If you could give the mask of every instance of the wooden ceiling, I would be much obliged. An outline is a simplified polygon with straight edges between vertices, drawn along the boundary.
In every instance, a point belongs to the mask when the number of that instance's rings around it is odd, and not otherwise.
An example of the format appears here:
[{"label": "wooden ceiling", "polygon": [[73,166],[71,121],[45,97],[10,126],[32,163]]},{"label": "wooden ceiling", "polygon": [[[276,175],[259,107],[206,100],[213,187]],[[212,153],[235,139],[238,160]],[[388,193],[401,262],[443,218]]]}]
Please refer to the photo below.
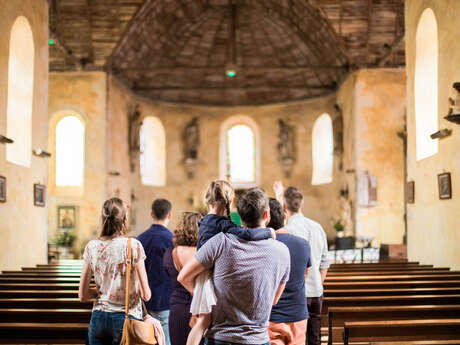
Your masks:
[{"label": "wooden ceiling", "polygon": [[[404,35],[404,0],[50,0],[50,35],[55,41],[50,47],[50,71],[106,70],[116,75],[137,93],[155,100],[197,104],[228,105],[262,104],[318,97],[333,92],[350,71],[360,68],[405,66]],[[226,66],[230,63],[236,65],[237,76],[231,79],[225,75]]]}]

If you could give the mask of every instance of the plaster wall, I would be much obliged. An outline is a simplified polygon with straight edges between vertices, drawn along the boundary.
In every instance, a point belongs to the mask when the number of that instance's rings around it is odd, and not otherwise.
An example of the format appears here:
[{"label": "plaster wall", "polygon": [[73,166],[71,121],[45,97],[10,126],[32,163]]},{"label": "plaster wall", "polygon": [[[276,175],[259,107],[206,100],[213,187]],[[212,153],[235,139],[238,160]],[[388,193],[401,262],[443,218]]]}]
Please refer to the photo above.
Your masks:
[{"label": "plaster wall", "polygon": [[[53,159],[50,159],[49,166],[48,238],[53,241],[58,230],[57,206],[76,206],[76,226],[77,242],[75,246],[76,251],[79,252],[81,246],[94,237],[99,228],[101,208],[106,196],[107,171],[107,108],[106,99],[107,89],[106,74],[102,72],[68,72],[64,73],[50,73],[49,92],[49,148],[53,155]],[[55,150],[55,128],[58,121],[68,115],[76,115],[82,120],[85,126],[85,136],[84,181],[82,188],[70,187],[55,187],[55,168],[54,164]]]},{"label": "plaster wall", "polygon": [[[338,93],[337,100],[343,110],[346,136],[345,140],[346,146],[344,159],[346,172],[345,177],[350,192],[349,197],[353,205],[352,210],[356,235],[363,234],[374,234],[379,243],[402,243],[404,232],[404,161],[403,142],[397,135],[397,131],[404,131],[405,103],[405,76],[403,70],[361,70],[352,74],[344,83]],[[377,178],[377,205],[372,207],[364,207],[358,203],[358,177],[367,172]]]},{"label": "plaster wall", "polygon": [[[17,269],[23,266],[32,266],[39,263],[46,263],[47,259],[46,239],[47,235],[47,207],[34,207],[33,198],[33,187],[34,183],[47,184],[47,163],[45,159],[32,156],[30,167],[24,167],[6,161],[6,145],[0,145],[0,175],[7,178],[7,202],[0,204],[0,265],[0,269]],[[35,48],[32,116],[32,149],[47,149],[47,123],[48,67],[48,6],[46,0],[0,0],[0,5],[2,16],[0,23],[0,75],[0,134],[6,135],[6,122],[8,91],[8,73],[10,38],[11,29],[18,16],[26,16],[32,30]]]},{"label": "plaster wall", "polygon": [[[460,217],[460,137],[459,126],[451,123],[442,118],[448,114],[448,99],[451,95],[452,83],[460,81],[460,48],[457,44],[460,40],[460,29],[458,25],[458,13],[460,13],[460,2],[456,0],[435,1],[431,0],[407,0],[405,13],[406,27],[407,92],[408,98],[407,124],[408,130],[408,181],[415,181],[415,204],[408,204],[408,253],[410,259],[441,266],[448,266],[454,269],[460,269],[459,243],[460,239],[459,223]],[[416,32],[419,19],[423,12],[428,7],[432,9],[437,20],[438,30],[438,129],[448,128],[453,130],[452,135],[439,141],[438,153],[422,160],[416,161],[415,140],[414,83],[416,40]],[[452,199],[439,201],[437,175],[444,172],[450,172],[452,184]]]}]

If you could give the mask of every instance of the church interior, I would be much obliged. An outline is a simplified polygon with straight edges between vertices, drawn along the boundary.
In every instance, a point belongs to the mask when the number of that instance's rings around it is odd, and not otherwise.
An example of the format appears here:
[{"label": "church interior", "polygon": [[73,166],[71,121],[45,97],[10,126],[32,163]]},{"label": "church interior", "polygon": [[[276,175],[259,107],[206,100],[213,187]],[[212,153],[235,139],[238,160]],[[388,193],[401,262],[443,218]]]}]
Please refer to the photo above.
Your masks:
[{"label": "church interior", "polygon": [[[154,198],[167,198],[173,205],[172,229],[183,211],[202,210],[205,187],[214,179],[229,180],[238,192],[258,185],[272,197],[274,181],[299,188],[304,196],[303,214],[323,225],[331,250],[353,241],[346,249],[387,248],[411,262],[460,270],[459,240],[460,208],[460,83],[460,0],[0,0],[0,188],[0,269],[5,271],[48,264],[49,258],[80,259],[87,242],[99,235],[101,206],[106,199],[117,195],[129,204],[129,234],[135,237],[151,225],[150,206]],[[446,304],[460,304],[460,294],[455,301]]]}]

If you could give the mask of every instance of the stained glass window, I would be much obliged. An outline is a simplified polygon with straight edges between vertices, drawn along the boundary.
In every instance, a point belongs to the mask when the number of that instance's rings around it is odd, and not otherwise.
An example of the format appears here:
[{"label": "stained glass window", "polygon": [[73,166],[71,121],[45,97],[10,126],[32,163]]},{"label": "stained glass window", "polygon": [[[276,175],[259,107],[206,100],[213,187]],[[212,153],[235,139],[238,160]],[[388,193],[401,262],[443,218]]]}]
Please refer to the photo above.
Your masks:
[{"label": "stained glass window", "polygon": [[140,131],[140,167],[141,181],[143,185],[158,186],[164,186],[166,183],[166,148],[164,127],[159,119],[155,117],[149,116],[144,119]]},{"label": "stained glass window", "polygon": [[312,181],[312,185],[319,185],[332,182],[333,174],[333,131],[331,117],[327,114],[323,114],[315,121],[312,134],[312,160],[313,166]]},{"label": "stained glass window", "polygon": [[34,73],[34,44],[32,31],[28,21],[25,17],[21,16],[16,19],[12,27],[10,38],[10,46],[8,68],[8,91],[6,131],[7,137],[12,138],[15,142],[6,146],[6,159],[10,162],[26,167],[30,167],[32,146],[32,111],[33,95]]},{"label": "stained glass window", "polygon": [[255,157],[255,139],[254,134],[251,128],[244,124],[238,124],[229,128],[227,132],[227,175],[231,182],[255,182],[256,178],[255,174],[256,170]]},{"label": "stained glass window", "polygon": [[56,186],[82,186],[84,177],[84,164],[85,132],[84,125],[80,119],[75,116],[65,116],[56,125],[56,145],[55,149],[56,155]]},{"label": "stained glass window", "polygon": [[431,9],[427,8],[423,13],[419,21],[416,36],[415,86],[414,87],[415,103],[416,149],[416,157],[418,161],[438,153],[438,139],[433,140],[430,136],[438,130],[438,48],[437,25],[435,15]]}]

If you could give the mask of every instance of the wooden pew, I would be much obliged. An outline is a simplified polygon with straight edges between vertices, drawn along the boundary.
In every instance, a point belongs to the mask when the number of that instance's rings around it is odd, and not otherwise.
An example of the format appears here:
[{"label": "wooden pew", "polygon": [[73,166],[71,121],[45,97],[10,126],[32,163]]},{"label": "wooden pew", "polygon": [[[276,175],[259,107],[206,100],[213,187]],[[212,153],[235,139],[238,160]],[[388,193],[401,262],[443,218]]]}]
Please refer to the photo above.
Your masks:
[{"label": "wooden pew", "polygon": [[16,323],[9,322],[7,323],[0,323],[0,343],[5,344],[53,344],[58,340],[59,344],[85,344],[86,342],[88,329],[88,323],[24,323],[26,322]]},{"label": "wooden pew", "polygon": [[372,281],[368,282],[364,281],[356,282],[325,282],[324,287],[325,291],[332,289],[348,289],[350,290],[363,288],[363,289],[386,288],[424,288],[447,287],[456,287],[460,286],[460,280],[434,280],[429,279],[425,280],[418,280],[396,281]]},{"label": "wooden pew", "polygon": [[366,275],[344,276],[338,276],[326,277],[325,282],[356,282],[361,281],[365,282],[370,281],[393,281],[416,280],[460,280],[460,273],[455,273],[451,274],[438,274],[420,275],[416,274],[412,275],[399,274],[391,275]]},{"label": "wooden pew", "polygon": [[363,289],[352,289],[354,290],[346,289],[341,290],[339,289],[329,289],[324,291],[324,296],[327,297],[366,296],[382,296],[405,295],[433,295],[460,294],[460,286],[456,287],[418,288],[397,288],[393,289],[389,288]]},{"label": "wooden pew", "polygon": [[0,311],[0,323],[11,322],[33,322],[56,323],[90,323],[92,309],[48,309],[2,308]]},{"label": "wooden pew", "polygon": [[453,305],[460,304],[460,294],[456,294],[452,295],[430,295],[386,296],[365,296],[357,297],[359,296],[345,297],[323,297],[323,314],[328,314],[328,307],[348,307],[381,306],[385,306],[398,305],[403,306],[414,305]]},{"label": "wooden pew", "polygon": [[460,314],[460,305],[422,305],[416,306],[412,305],[410,306],[388,306],[366,307],[330,307],[328,311],[328,320],[327,324],[329,337],[328,344],[335,342],[340,342],[343,338],[343,327],[345,322],[368,321],[401,320],[407,320],[416,319],[421,317],[429,319],[457,319]]},{"label": "wooden pew", "polygon": [[25,290],[78,290],[79,284],[77,283],[20,283],[22,284],[14,283],[0,283],[0,291],[5,290],[14,290],[18,291]]},{"label": "wooden pew", "polygon": [[86,302],[80,302],[78,298],[11,298],[0,298],[0,309],[43,309],[88,309],[92,308],[92,303]]},{"label": "wooden pew", "polygon": [[345,322],[344,329],[344,345],[359,342],[374,342],[423,340],[447,340],[460,339],[460,319],[429,319],[420,320],[396,320],[386,321],[356,322]]},{"label": "wooden pew", "polygon": [[439,270],[429,269],[424,270],[405,270],[383,271],[366,271],[338,272],[334,272],[328,273],[327,278],[335,277],[362,276],[372,276],[383,275],[387,276],[392,275],[459,275],[460,273],[459,271]]},{"label": "wooden pew", "polygon": [[39,299],[43,298],[47,299],[52,298],[78,298],[78,290],[0,290],[0,299],[9,298],[30,298]]}]

